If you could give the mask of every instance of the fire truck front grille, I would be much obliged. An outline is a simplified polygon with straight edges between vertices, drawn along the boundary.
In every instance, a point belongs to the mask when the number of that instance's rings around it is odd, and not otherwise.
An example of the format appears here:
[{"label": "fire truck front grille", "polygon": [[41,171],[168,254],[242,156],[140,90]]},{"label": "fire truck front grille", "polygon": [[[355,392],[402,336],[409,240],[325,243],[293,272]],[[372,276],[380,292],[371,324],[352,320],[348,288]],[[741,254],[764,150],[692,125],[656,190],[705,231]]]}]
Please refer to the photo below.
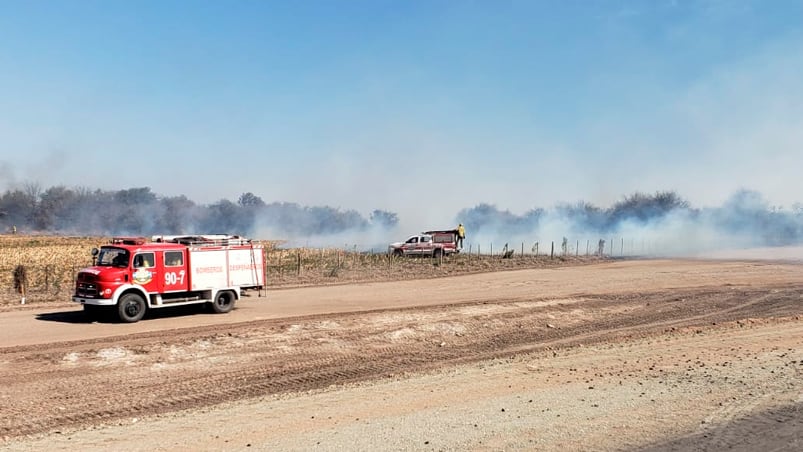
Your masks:
[{"label": "fire truck front grille", "polygon": [[75,295],[79,297],[96,298],[99,296],[98,286],[96,276],[85,272],[80,272],[77,277]]},{"label": "fire truck front grille", "polygon": [[96,284],[92,283],[78,282],[76,289],[76,296],[82,297],[93,298],[98,296],[98,289]]}]

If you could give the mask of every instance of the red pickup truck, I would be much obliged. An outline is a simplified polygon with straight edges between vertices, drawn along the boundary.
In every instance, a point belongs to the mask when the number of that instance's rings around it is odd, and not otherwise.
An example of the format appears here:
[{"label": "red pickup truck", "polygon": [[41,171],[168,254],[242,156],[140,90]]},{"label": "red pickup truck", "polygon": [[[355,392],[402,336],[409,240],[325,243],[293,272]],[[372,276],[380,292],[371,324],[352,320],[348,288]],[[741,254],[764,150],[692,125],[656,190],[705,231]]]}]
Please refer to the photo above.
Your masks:
[{"label": "red pickup truck", "polygon": [[440,231],[427,231],[416,235],[410,236],[405,242],[396,242],[389,245],[388,250],[389,253],[397,256],[419,255],[430,256],[447,256],[450,254],[460,252],[456,245],[457,230],[442,230]]}]

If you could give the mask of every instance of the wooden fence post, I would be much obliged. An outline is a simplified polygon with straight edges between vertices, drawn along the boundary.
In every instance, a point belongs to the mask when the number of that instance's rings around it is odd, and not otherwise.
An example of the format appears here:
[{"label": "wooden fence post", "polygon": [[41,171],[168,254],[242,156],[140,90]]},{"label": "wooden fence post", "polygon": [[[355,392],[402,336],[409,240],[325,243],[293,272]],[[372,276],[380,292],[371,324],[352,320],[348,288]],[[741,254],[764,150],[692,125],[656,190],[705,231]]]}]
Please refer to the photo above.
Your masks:
[{"label": "wooden fence post", "polygon": [[13,274],[13,281],[14,287],[21,296],[21,304],[26,304],[26,299],[27,287],[28,283],[27,270],[24,265],[20,264],[15,267]]},{"label": "wooden fence post", "polygon": [[551,244],[551,248],[550,259],[554,259],[554,241],[552,241]]}]

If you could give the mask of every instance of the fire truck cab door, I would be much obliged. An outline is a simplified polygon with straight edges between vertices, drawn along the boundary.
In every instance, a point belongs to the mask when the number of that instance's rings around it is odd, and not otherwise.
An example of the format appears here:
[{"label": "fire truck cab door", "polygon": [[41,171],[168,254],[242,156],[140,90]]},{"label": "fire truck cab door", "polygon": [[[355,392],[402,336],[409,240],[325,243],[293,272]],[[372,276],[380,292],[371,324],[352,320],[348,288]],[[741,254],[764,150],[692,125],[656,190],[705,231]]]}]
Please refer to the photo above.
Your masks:
[{"label": "fire truck cab door", "polygon": [[135,254],[132,260],[132,272],[131,283],[142,286],[144,290],[150,293],[157,293],[162,291],[162,281],[160,272],[158,271],[160,266],[156,260],[159,253],[150,251],[146,252],[139,252]]},{"label": "fire truck cab door", "polygon": [[161,279],[163,286],[164,292],[168,292],[185,291],[189,290],[189,277],[186,264],[187,257],[185,251],[180,250],[163,251],[164,273]]}]

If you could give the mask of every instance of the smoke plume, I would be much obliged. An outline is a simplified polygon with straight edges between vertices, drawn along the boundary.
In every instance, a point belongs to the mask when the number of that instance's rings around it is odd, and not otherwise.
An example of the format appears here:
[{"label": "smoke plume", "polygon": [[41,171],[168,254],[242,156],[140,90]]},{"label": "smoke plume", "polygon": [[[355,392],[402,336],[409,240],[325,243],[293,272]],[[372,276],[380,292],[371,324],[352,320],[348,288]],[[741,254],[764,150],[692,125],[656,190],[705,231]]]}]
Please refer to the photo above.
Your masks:
[{"label": "smoke plume", "polygon": [[[422,230],[450,228],[441,224],[429,224],[423,213],[416,218],[405,218],[405,224],[416,224],[416,230],[401,230],[399,214],[377,208],[366,216],[355,210],[281,202],[267,203],[251,192],[243,193],[236,202],[225,199],[206,205],[197,204],[185,196],[161,196],[144,187],[108,191],[79,187],[54,186],[44,189],[36,183],[28,183],[19,188],[9,189],[0,195],[0,229],[9,231],[14,227],[21,232],[87,235],[234,234],[259,239],[284,241],[286,246],[341,247],[362,251],[384,251],[389,242],[401,240]],[[803,205],[797,204],[788,209],[770,205],[759,192],[744,190],[735,193],[720,207],[695,208],[674,192],[634,193],[607,207],[599,207],[587,202],[566,203],[547,208],[536,207],[519,215],[490,204],[481,204],[458,211],[454,224],[463,223],[467,230],[466,247],[475,251],[501,250],[504,245],[526,252],[551,252],[579,254],[602,252],[608,255],[699,256],[722,250],[795,245],[803,244]]]},{"label": "smoke plume", "polygon": [[527,253],[539,246],[541,252],[551,252],[553,242],[558,251],[574,254],[595,253],[603,240],[605,254],[684,256],[703,256],[715,251],[777,246],[800,245],[803,241],[803,206],[797,204],[790,210],[770,206],[758,192],[743,190],[733,194],[721,207],[695,208],[673,192],[658,192],[653,195],[636,193],[607,208],[601,208],[585,202],[559,205],[551,209],[535,208],[519,216],[487,203],[460,211],[457,216],[465,224],[472,243],[487,247],[494,243],[499,248],[506,243],[518,249],[523,244]]}]

